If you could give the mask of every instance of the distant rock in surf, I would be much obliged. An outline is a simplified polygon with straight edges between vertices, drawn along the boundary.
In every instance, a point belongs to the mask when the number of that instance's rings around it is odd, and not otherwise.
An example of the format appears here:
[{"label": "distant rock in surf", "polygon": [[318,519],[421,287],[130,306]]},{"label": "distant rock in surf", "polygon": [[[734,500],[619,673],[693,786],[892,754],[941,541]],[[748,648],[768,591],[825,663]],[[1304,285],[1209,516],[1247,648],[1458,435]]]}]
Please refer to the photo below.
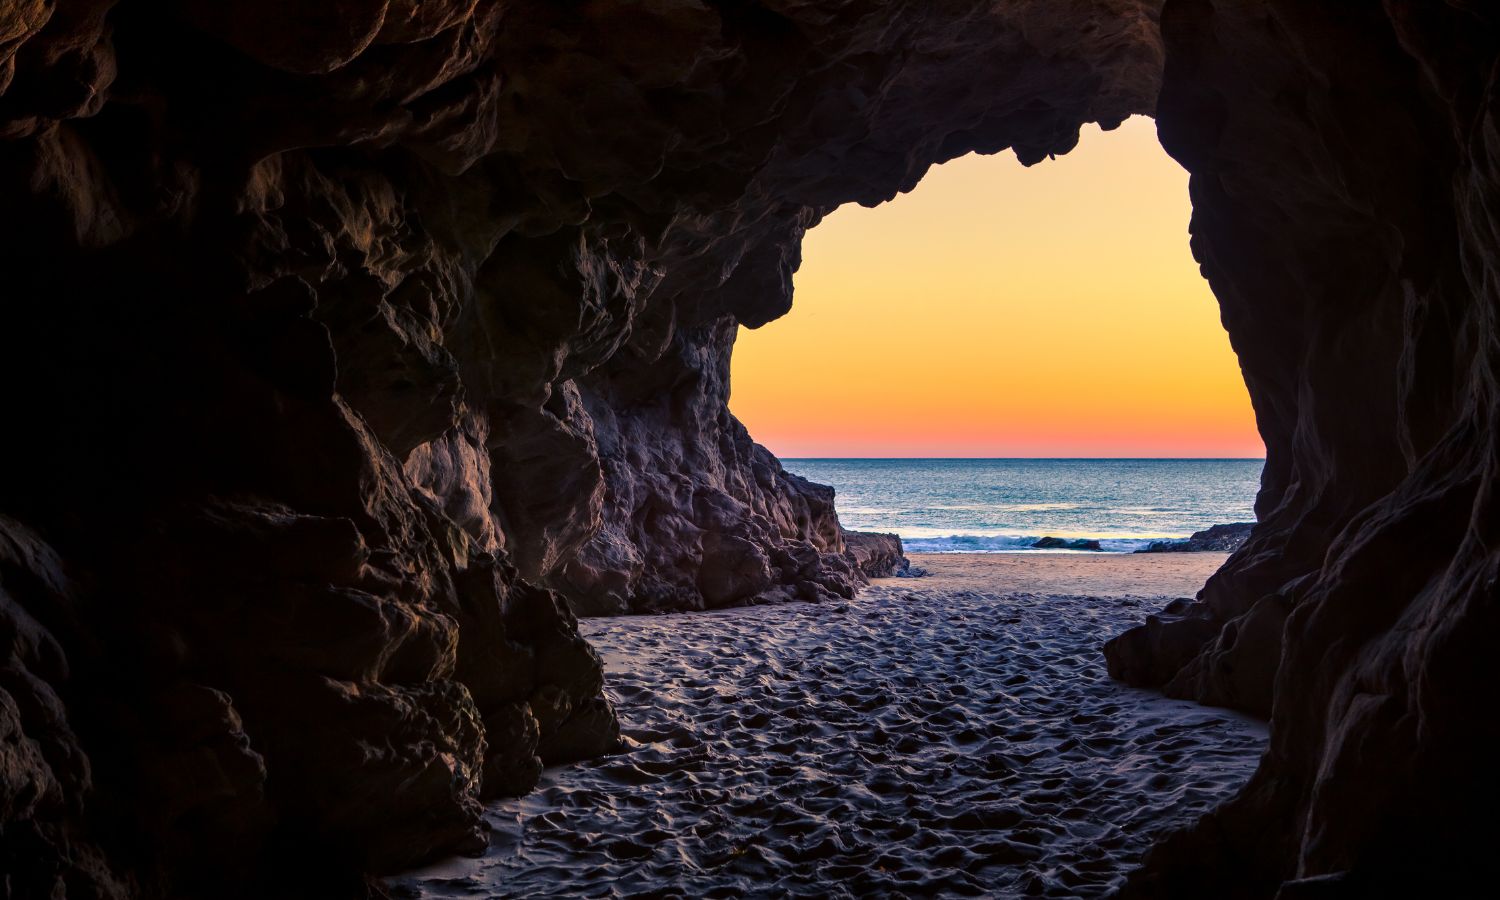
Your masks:
[{"label": "distant rock in surf", "polygon": [[1203,552],[1207,551],[1230,552],[1238,549],[1248,538],[1255,523],[1232,523],[1213,526],[1206,530],[1195,533],[1187,540],[1161,541],[1154,542],[1135,552],[1140,553],[1188,552]]},{"label": "distant rock in surf", "polygon": [[1087,551],[1103,551],[1099,540],[1083,539],[1065,539],[1047,536],[1039,539],[1031,545],[1031,549],[1057,549]]}]

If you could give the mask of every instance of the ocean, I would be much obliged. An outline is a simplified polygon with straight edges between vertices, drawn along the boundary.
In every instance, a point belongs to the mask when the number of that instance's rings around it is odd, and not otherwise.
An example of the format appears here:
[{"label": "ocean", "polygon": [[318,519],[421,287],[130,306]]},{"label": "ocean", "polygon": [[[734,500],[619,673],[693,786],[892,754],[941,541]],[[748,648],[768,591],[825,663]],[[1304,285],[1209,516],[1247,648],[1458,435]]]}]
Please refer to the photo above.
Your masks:
[{"label": "ocean", "polygon": [[1104,551],[1132,552],[1156,540],[1185,537],[1216,524],[1254,521],[1253,504],[1264,460],[1254,459],[783,459],[785,469],[837,489],[839,517],[847,529],[898,533],[908,552],[1065,552],[1028,549],[1038,538],[1097,539]]}]

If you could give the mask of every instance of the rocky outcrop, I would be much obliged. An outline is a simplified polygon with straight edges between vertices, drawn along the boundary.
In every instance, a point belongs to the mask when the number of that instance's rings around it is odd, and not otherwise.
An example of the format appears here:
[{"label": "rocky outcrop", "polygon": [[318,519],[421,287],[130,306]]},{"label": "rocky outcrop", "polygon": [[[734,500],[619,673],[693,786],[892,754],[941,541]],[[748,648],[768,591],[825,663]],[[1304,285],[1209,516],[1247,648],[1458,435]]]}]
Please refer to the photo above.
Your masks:
[{"label": "rocky outcrop", "polygon": [[866,578],[880,578],[893,577],[911,572],[912,568],[904,553],[900,537],[896,534],[844,531],[846,552],[852,559],[857,570]]},{"label": "rocky outcrop", "polygon": [[1497,15],[1483,2],[1192,0],[1157,0],[756,0],[741,2],[21,0],[0,5],[0,382],[7,390],[0,484],[5,539],[0,651],[0,856],[11,891],[49,895],[259,896],[279,866],[320,872],[311,896],[358,894],[363,875],[477,844],[483,795],[527,790],[541,764],[607,750],[616,728],[570,609],[615,613],[847,595],[860,581],[827,491],[784,473],[724,409],[734,333],[786,313],[802,235],[838,204],[889,200],[945,158],[1010,148],[1027,163],[1073,147],[1079,126],[1157,109],[1164,143],[1192,172],[1194,249],[1219,299],[1269,451],[1255,531],[1194,603],[1175,607],[1116,644],[1111,663],[1127,680],[1272,715],[1272,748],[1244,796],[1162,847],[1130,889],[1142,896],[1366,895],[1459,877],[1490,848],[1481,822],[1498,800],[1487,757],[1498,723],[1485,701],[1495,598],[1498,223]]},{"label": "rocky outcrop", "polygon": [[1204,552],[1232,552],[1239,549],[1248,539],[1255,526],[1255,523],[1233,523],[1212,526],[1205,530],[1194,533],[1186,540],[1154,541],[1135,553]]},{"label": "rocky outcrop", "polygon": [[1178,696],[1269,713],[1272,744],[1256,776],[1238,799],[1159,847],[1125,893],[1132,897],[1395,897],[1469,894],[1480,877],[1500,788],[1483,748],[1494,746],[1500,722],[1486,696],[1497,632],[1497,425],[1500,181],[1500,14],[1491,3],[1393,1],[1332,6],[1287,0],[1171,0],[1162,14],[1169,59],[1158,119],[1164,146],[1192,172],[1193,242],[1241,361],[1268,453],[1254,532],[1192,604],[1151,622],[1115,643],[1110,664],[1120,675]]},{"label": "rocky outcrop", "polygon": [[604,490],[596,532],[546,577],[581,615],[665,612],[803,600],[848,599],[865,579],[846,556],[845,537],[835,513],[833,489],[785,471],[772,454],[754,441],[728,410],[730,351],[737,326],[730,318],[699,330],[679,333],[663,355],[647,364],[632,356],[617,367],[610,363],[581,381],[580,403],[594,434]]},{"label": "rocky outcrop", "polygon": [[[726,411],[733,335],[787,312],[802,234],[843,202],[878,203],[914,186],[933,162],[1011,147],[1028,162],[1070,149],[1082,122],[1114,123],[1155,104],[1162,58],[1153,1],[1113,0],[1020,3],[746,2],[553,3],[540,0],[344,0],[331,4],[252,0],[23,0],[0,5],[0,265],[0,383],[7,387],[0,507],[23,563],[6,564],[0,799],[5,884],[26,894],[203,896],[356,895],[365,876],[478,845],[483,797],[528,790],[543,764],[607,751],[617,734],[595,656],[578,636],[572,612],[635,612],[848,596],[865,578],[838,525],[831,491],[788,474]],[[274,879],[276,870],[318,873],[313,883]]]},{"label": "rocky outcrop", "polygon": [[1093,539],[1068,539],[1047,536],[1038,539],[1030,545],[1030,549],[1048,550],[1103,551],[1100,541]]}]

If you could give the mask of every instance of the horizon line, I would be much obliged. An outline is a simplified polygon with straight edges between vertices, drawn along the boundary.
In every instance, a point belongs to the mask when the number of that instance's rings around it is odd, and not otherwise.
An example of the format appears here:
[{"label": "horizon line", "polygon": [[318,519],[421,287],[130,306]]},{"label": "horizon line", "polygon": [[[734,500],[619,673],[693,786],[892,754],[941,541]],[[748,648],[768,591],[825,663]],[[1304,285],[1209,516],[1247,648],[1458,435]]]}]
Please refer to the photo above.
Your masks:
[{"label": "horizon line", "polygon": [[1075,461],[1079,460],[1118,461],[1175,461],[1190,460],[1213,461],[1265,461],[1266,457],[1208,456],[781,456],[776,459],[785,460],[944,460],[969,461],[1057,460]]}]

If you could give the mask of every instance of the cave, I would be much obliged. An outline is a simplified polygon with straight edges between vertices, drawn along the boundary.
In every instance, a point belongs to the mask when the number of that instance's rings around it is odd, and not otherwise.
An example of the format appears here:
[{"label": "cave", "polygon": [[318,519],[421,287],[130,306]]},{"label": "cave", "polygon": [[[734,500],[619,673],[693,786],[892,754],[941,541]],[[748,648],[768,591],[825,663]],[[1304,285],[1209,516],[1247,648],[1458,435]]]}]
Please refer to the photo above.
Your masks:
[{"label": "cave", "polygon": [[1328,898],[1454,894],[1482,875],[1493,838],[1495,716],[1486,673],[1497,630],[1497,305],[1500,301],[1500,12],[1480,0],[1052,0],[877,2],[870,0],[428,0],[173,0],[11,0],[0,5],[0,255],[5,279],[0,350],[6,400],[0,503],[0,867],[10,897],[267,896],[278,872],[318,861],[309,896],[366,896],[375,876],[483,845],[482,802],[531,790],[543,765],[607,752],[619,728],[575,616],[850,597],[890,552],[840,528],[831,491],[786,473],[725,408],[733,331],[786,314],[802,235],[837,205],[889,200],[945,159],[1011,149],[1025,163],[1069,151],[1082,125],[1153,114],[1164,148],[1191,173],[1193,252],[1220,303],[1268,451],[1253,535],[1190,605],[1154,615],[1103,648],[1111,673],[1127,683],[1270,718],[1271,748],[1238,798],[1155,845],[1123,896]]}]

